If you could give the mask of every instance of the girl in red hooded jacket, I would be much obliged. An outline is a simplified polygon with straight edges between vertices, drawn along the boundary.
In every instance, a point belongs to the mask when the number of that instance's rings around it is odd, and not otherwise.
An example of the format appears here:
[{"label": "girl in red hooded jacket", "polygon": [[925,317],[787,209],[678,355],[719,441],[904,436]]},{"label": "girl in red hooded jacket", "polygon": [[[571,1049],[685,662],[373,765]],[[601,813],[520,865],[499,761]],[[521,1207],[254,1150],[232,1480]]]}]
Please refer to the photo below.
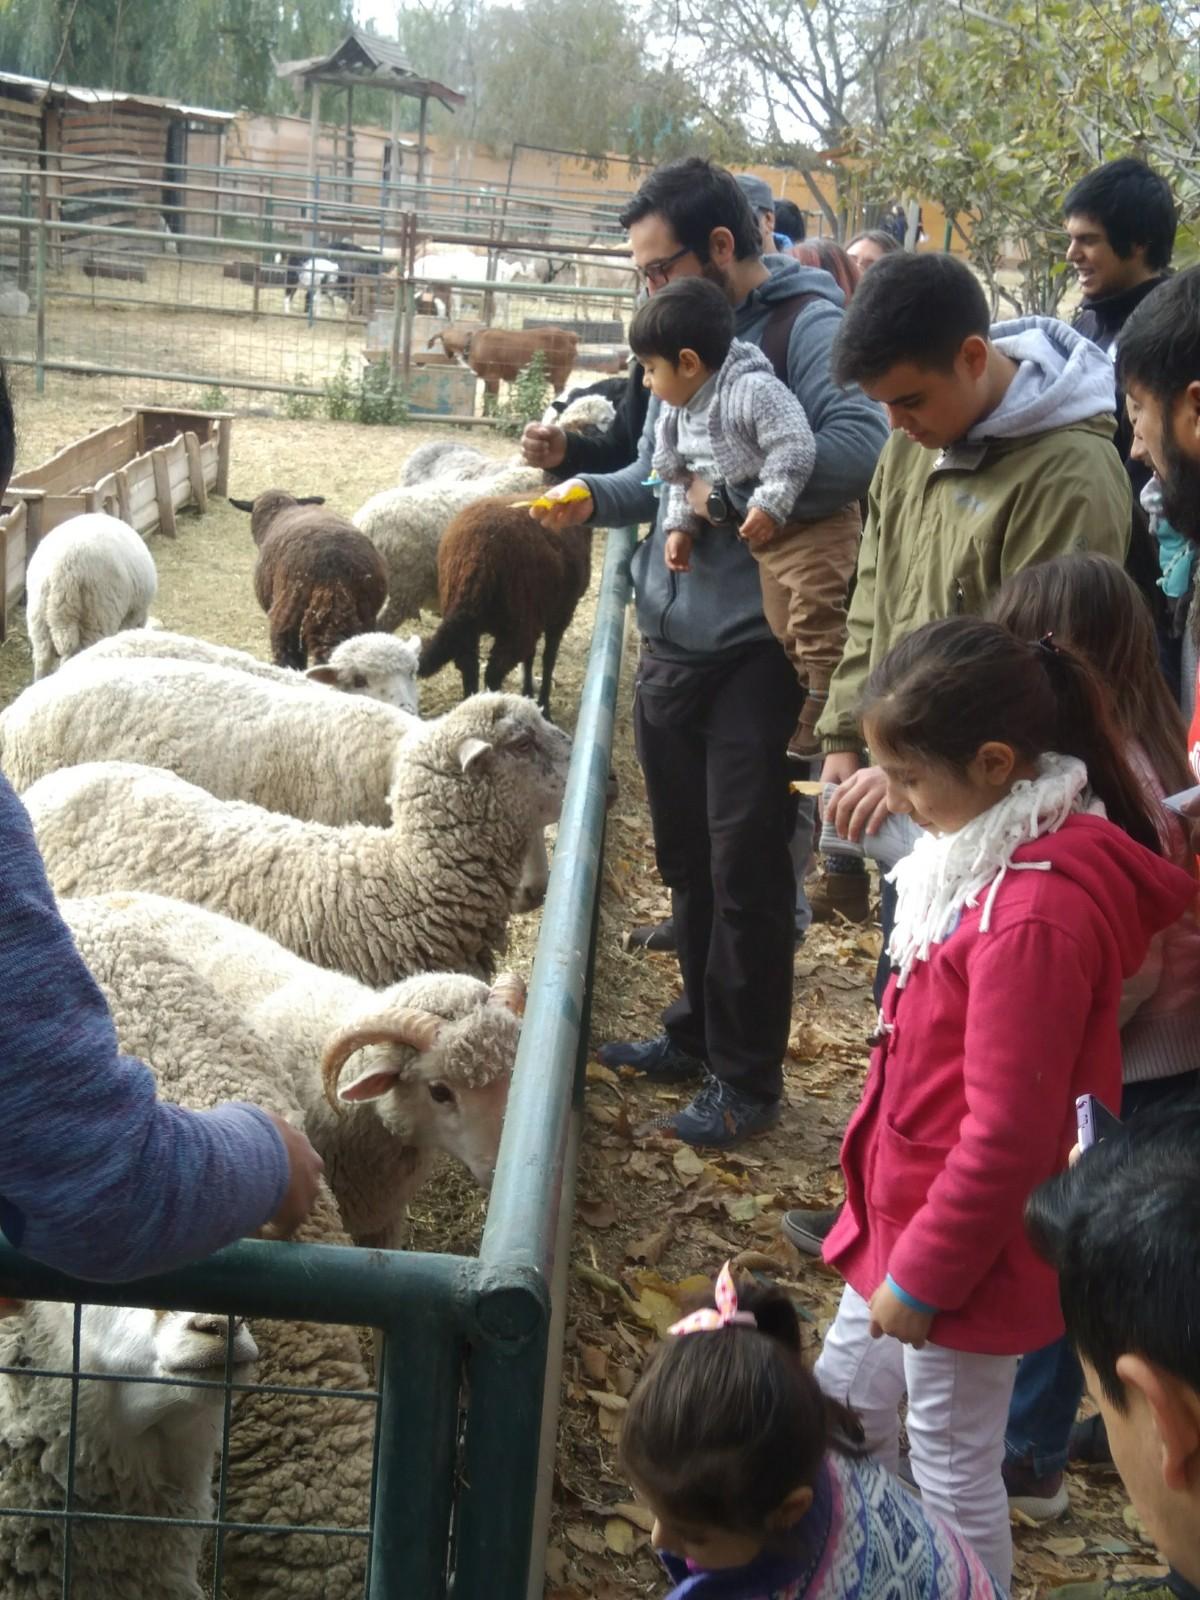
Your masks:
[{"label": "girl in red hooded jacket", "polygon": [[1193,879],[1161,858],[1158,834],[1111,725],[1102,690],[1083,663],[1048,639],[1028,643],[994,623],[963,616],[922,627],[889,653],[870,678],[862,714],[867,743],[888,778],[888,805],[929,831],[893,874],[899,908],[889,951],[895,971],[885,994],[867,1082],[841,1149],[848,1201],[823,1250],[848,1284],[816,1369],[822,1388],[860,1415],[872,1453],[896,1468],[899,1404],[906,1392],[912,1469],[926,1503],[959,1526],[1004,1588],[1012,1578],[1011,1533],[1002,1474],[1005,1422],[1019,1353],[1044,1345],[1062,1332],[1055,1277],[1026,1242],[1021,1217],[1029,1192],[1063,1166],[1075,1138],[1075,1097],[1088,1092],[1114,1107],[1122,1089],[1119,1009],[1123,980],[1142,966],[1151,938],[1178,918],[1196,893]]}]

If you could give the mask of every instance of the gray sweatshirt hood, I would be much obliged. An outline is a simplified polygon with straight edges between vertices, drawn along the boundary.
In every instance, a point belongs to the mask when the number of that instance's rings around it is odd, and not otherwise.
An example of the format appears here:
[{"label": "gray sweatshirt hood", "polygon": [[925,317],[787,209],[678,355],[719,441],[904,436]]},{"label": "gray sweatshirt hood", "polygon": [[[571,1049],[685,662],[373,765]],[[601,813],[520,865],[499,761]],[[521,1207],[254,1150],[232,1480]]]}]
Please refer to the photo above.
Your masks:
[{"label": "gray sweatshirt hood", "polygon": [[967,442],[1027,437],[1088,420],[1104,413],[1116,414],[1115,378],[1112,362],[1099,348],[1060,320],[1044,317],[1028,317],[994,324],[990,330],[992,344],[1020,366],[999,406],[966,434]]},{"label": "gray sweatshirt hood", "polygon": [[790,256],[767,255],[761,261],[771,275],[736,308],[736,330],[739,337],[743,337],[745,328],[755,322],[765,309],[776,302],[803,293],[818,296],[829,301],[832,306],[842,308],[845,302],[843,292],[830,274],[821,269],[806,266]]}]

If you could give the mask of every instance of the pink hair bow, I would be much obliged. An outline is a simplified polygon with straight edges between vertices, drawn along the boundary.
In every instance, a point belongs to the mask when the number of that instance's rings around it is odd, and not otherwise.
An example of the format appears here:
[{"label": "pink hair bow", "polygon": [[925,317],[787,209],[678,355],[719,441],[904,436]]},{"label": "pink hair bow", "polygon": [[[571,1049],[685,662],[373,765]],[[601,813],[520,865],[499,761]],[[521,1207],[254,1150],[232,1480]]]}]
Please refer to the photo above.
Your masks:
[{"label": "pink hair bow", "polygon": [[758,1326],[753,1313],[739,1310],[736,1290],[728,1261],[718,1275],[715,1288],[715,1307],[697,1310],[669,1327],[668,1334],[680,1336],[702,1331],[715,1331],[730,1325]]}]

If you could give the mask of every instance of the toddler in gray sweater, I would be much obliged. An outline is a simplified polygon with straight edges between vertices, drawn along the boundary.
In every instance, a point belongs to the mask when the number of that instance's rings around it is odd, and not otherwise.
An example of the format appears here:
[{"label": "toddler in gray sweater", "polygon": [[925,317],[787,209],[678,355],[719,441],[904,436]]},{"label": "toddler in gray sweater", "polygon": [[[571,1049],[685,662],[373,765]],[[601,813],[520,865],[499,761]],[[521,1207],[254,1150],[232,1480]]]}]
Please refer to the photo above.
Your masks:
[{"label": "toddler in gray sweater", "polygon": [[671,571],[688,572],[694,538],[710,525],[688,507],[687,490],[694,477],[714,485],[709,507],[712,522],[738,522],[737,535],[755,552],[767,545],[792,517],[794,506],[807,483],[815,460],[815,441],[804,409],[757,346],[733,339],[733,311],[720,287],[703,277],[676,280],[656,292],[639,311],[630,329],[630,346],[645,368],[647,384],[662,403],[652,468],[665,485],[666,564]]}]

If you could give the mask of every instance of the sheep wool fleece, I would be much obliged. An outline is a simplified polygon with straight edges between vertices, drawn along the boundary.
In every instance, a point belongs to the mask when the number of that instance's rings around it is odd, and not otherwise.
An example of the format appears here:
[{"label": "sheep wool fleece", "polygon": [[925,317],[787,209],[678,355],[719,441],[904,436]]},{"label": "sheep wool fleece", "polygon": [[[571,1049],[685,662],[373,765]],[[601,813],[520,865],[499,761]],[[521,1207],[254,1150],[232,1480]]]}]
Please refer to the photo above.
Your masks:
[{"label": "sheep wool fleece", "polygon": [[119,1054],[112,1019],[56,908],[25,810],[7,782],[0,778],[0,1015],[5,1020],[0,1065],[6,1111],[0,1131],[0,1228],[9,1241],[34,1259],[94,1281],[130,1279],[199,1258],[256,1229],[276,1211],[288,1183],[288,1161],[280,1135],[260,1109],[235,1103],[198,1116],[157,1100],[154,1077],[143,1063]]},{"label": "sheep wool fleece", "polygon": [[970,1546],[942,1519],[926,1509],[889,1473],[873,1461],[849,1458],[831,1449],[820,1469],[812,1508],[798,1524],[785,1549],[765,1551],[747,1566],[716,1570],[692,1570],[676,1557],[664,1553],[663,1562],[676,1585],[667,1600],[1003,1600],[1003,1594]]},{"label": "sheep wool fleece", "polygon": [[[787,522],[811,475],[816,455],[815,441],[804,408],[786,385],[779,380],[770,361],[756,346],[736,339],[716,375],[705,417],[712,457],[723,481],[734,486],[758,481],[749,497],[749,507],[762,508],[780,525]],[[664,527],[698,533],[708,525],[687,508],[684,490],[690,474],[680,447],[685,408],[663,405],[658,418],[653,468],[669,486],[664,516]]]}]

